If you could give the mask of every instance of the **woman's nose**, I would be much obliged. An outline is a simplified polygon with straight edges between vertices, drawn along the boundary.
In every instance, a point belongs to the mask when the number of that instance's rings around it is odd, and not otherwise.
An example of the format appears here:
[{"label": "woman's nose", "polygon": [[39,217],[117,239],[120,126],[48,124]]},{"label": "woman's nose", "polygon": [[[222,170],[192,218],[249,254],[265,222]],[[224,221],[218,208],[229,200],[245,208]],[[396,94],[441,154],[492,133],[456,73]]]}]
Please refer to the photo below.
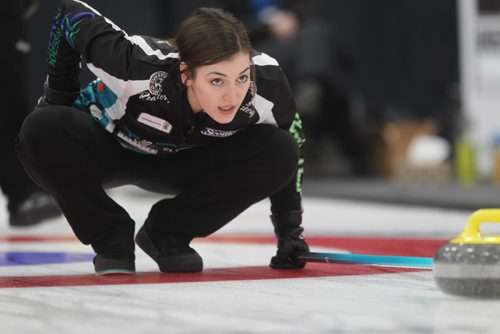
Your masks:
[{"label": "woman's nose", "polygon": [[225,101],[234,102],[236,101],[238,95],[236,87],[232,85],[228,85],[230,86],[227,86],[225,91],[224,94],[224,99]]}]

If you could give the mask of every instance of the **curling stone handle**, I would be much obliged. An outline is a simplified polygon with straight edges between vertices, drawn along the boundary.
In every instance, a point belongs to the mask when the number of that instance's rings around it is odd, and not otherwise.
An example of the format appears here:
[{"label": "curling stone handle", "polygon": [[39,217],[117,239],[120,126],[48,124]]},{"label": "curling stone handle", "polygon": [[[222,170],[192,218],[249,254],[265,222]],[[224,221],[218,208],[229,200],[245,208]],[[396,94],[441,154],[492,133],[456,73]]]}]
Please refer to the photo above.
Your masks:
[{"label": "curling stone handle", "polygon": [[483,235],[480,230],[480,224],[485,222],[494,223],[500,223],[500,209],[481,209],[474,212],[470,217],[463,232],[457,237],[450,242],[453,243],[464,243],[487,244],[500,244],[500,235]]}]

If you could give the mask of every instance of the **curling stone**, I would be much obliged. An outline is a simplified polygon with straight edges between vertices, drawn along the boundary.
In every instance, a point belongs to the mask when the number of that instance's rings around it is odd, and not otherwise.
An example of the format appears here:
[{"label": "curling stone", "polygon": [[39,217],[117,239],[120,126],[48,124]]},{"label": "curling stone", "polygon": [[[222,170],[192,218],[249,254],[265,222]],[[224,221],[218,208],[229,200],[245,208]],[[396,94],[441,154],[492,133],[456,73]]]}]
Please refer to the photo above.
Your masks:
[{"label": "curling stone", "polygon": [[433,264],[433,273],[436,284],[443,292],[454,295],[470,297],[487,298],[495,298],[500,297],[500,235],[483,235],[480,230],[480,224],[484,222],[493,223],[500,223],[500,209],[482,209],[474,212],[470,217],[463,232],[457,237],[439,248],[434,257]]}]

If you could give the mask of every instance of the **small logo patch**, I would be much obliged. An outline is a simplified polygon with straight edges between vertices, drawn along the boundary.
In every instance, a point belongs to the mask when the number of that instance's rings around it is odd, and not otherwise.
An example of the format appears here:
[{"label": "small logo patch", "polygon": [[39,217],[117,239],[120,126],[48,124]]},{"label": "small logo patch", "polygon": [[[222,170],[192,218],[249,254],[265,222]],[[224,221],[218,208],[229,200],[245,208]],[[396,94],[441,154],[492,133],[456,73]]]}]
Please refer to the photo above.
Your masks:
[{"label": "small logo patch", "polygon": [[152,74],[149,80],[149,87],[147,91],[143,91],[139,96],[139,99],[152,102],[161,101],[165,101],[169,104],[169,101],[163,89],[163,81],[168,77],[168,73],[163,71],[159,71]]},{"label": "small logo patch", "polygon": [[138,118],[138,122],[166,133],[170,133],[172,129],[172,125],[167,121],[161,118],[145,113],[141,113]]},{"label": "small logo patch", "polygon": [[167,78],[168,74],[168,73],[163,71],[159,71],[154,73],[153,73],[150,78],[149,91],[152,95],[157,96],[163,93],[162,85],[163,81]]}]

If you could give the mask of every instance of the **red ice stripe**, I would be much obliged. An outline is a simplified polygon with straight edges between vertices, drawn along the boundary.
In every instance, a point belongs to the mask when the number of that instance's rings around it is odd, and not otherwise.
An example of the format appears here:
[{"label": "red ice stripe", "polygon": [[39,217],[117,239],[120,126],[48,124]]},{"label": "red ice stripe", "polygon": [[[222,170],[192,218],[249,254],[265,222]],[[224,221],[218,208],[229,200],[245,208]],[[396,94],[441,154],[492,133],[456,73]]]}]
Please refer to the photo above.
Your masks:
[{"label": "red ice stripe", "polygon": [[6,236],[0,237],[0,242],[10,243],[25,242],[59,242],[78,241],[78,239],[74,236],[67,235],[61,236],[52,236],[48,235],[50,236]]},{"label": "red ice stripe", "polygon": [[166,274],[162,273],[138,273],[134,275],[113,275],[99,276],[91,274],[85,275],[28,276],[0,277],[0,288],[25,288],[48,287],[86,286],[109,285],[159,284],[172,283],[209,282],[247,280],[282,279],[339,276],[378,274],[423,271],[422,269],[392,268],[356,265],[347,265],[339,264],[335,265],[310,263],[304,270],[273,270],[266,266],[240,267],[233,268],[207,269],[199,273]]}]

